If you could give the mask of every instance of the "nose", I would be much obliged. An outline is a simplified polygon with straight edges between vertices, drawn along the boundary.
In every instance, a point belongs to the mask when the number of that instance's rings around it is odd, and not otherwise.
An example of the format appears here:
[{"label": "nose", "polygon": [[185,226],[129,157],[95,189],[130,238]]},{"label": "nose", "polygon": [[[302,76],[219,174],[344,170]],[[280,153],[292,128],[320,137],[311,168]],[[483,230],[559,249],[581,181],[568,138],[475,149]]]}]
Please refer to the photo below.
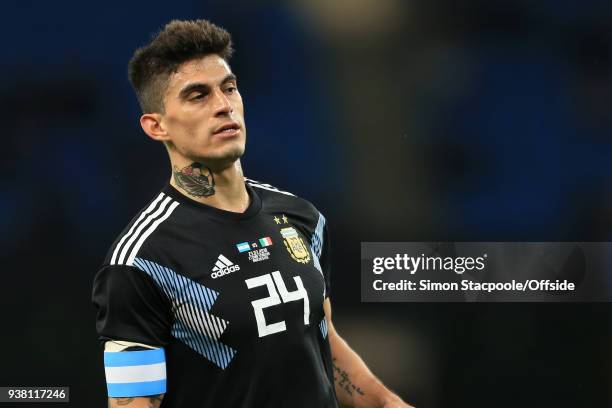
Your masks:
[{"label": "nose", "polygon": [[234,110],[229,100],[225,94],[222,89],[215,89],[213,97],[214,95],[213,107],[215,116],[223,116],[229,114]]}]

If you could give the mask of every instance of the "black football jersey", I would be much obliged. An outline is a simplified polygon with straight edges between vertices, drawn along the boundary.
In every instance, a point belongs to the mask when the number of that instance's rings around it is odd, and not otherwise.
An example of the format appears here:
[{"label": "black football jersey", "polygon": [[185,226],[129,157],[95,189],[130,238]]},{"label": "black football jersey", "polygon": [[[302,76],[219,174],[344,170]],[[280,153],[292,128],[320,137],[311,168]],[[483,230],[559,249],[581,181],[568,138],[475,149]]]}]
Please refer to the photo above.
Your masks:
[{"label": "black football jersey", "polygon": [[188,198],[168,184],[128,225],[111,247],[103,265],[94,279],[93,302],[97,309],[97,330],[101,340],[121,340],[163,347],[166,355],[167,391],[162,403],[162,408],[239,408],[258,407],[325,408],[338,407],[333,382],[332,363],[323,303],[330,294],[330,249],[326,223],[322,214],[308,201],[268,185],[246,179],[245,183],[251,203],[244,213],[229,212],[202,204]]}]

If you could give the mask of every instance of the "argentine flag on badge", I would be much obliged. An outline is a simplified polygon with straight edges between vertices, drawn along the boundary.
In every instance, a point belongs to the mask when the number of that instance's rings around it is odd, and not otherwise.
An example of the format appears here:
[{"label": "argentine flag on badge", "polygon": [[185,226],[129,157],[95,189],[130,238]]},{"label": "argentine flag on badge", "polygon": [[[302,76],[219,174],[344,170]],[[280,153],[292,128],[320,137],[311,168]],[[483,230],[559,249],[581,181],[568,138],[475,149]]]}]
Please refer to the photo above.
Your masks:
[{"label": "argentine flag on badge", "polygon": [[250,249],[250,246],[248,242],[243,242],[236,245],[237,248],[240,253],[251,250]]}]

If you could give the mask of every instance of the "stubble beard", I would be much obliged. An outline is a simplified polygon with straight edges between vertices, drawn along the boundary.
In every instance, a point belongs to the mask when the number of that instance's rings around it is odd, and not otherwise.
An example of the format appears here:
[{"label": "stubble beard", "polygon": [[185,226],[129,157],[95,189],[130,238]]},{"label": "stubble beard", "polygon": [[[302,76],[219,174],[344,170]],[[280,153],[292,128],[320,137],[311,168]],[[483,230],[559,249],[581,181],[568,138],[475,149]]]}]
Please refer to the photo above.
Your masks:
[{"label": "stubble beard", "polygon": [[197,162],[202,164],[214,172],[220,172],[234,165],[234,163],[242,157],[245,150],[243,145],[239,146],[233,146],[220,154],[212,155],[208,155],[188,154],[187,158],[193,162]]}]

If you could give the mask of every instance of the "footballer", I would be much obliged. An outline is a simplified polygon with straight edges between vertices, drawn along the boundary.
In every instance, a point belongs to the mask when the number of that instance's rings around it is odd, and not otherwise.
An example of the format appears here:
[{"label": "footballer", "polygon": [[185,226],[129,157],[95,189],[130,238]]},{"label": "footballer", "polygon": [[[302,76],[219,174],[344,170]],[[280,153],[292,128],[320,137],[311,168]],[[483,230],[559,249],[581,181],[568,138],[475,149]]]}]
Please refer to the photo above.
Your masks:
[{"label": "footballer", "polygon": [[135,52],[129,64],[129,76],[143,113],[139,121],[147,136],[166,145],[172,171],[169,182],[136,215],[115,240],[93,282],[93,302],[97,309],[96,327],[104,348],[104,361],[109,407],[220,408],[334,408],[338,406],[400,408],[411,407],[384,386],[335,330],[331,320],[330,247],[326,218],[308,201],[264,183],[245,178],[239,161],[245,150],[246,130],[243,105],[236,77],[227,63],[232,53],[231,35],[225,30],[205,20],[169,22],[148,44]]}]

